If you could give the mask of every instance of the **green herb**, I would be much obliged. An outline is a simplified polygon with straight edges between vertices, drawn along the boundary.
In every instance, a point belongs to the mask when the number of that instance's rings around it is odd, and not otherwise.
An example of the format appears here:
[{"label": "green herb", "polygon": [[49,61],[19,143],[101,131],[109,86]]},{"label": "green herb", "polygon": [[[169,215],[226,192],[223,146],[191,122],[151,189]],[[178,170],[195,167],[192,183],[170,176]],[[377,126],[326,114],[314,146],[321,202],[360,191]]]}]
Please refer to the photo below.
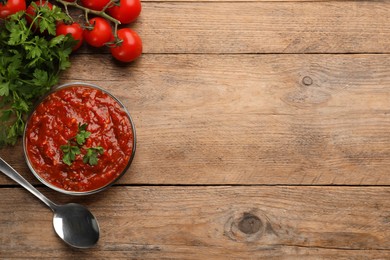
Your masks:
[{"label": "green herb", "polygon": [[75,138],[78,145],[83,145],[88,137],[92,134],[90,133],[92,132],[86,131],[87,124],[83,124],[81,125],[79,124],[78,128],[78,132]]},{"label": "green herb", "polygon": [[83,157],[83,162],[92,166],[97,165],[98,161],[98,155],[103,154],[104,150],[101,146],[87,148],[83,147],[84,143],[85,143],[87,139],[92,133],[86,130],[88,125],[86,123],[82,124],[79,123],[78,127],[78,131],[75,137],[70,139],[67,144],[60,147],[63,153],[63,157],[62,159],[64,163],[70,166],[75,160],[77,155],[81,154],[81,150],[87,150]]},{"label": "green herb", "polygon": [[68,165],[70,166],[73,162],[75,160],[76,156],[77,155],[81,153],[80,149],[78,146],[74,146],[70,144],[70,142],[69,141],[67,145],[62,145],[60,148],[64,154],[63,158],[63,162]]},{"label": "green herb", "polygon": [[104,150],[102,147],[98,146],[99,147],[95,147],[89,148],[87,149],[87,153],[84,155],[83,160],[84,163],[89,163],[91,166],[96,165],[97,165],[98,161],[98,158],[97,158],[99,154],[103,154]]},{"label": "green herb", "polygon": [[5,20],[0,23],[0,146],[7,144],[14,145],[23,132],[26,116],[30,111],[34,102],[43,95],[49,91],[52,86],[58,83],[60,72],[66,69],[70,66],[69,56],[76,41],[70,36],[55,36],[55,27],[56,21],[65,20],[69,18],[62,12],[60,8],[53,7],[53,11],[45,5],[36,9],[35,28],[41,32],[45,32],[45,34],[34,34],[33,27],[28,25],[23,11],[10,16]]},{"label": "green herb", "polygon": [[31,1],[31,4],[34,9],[34,10],[38,10],[37,14],[32,22],[33,26],[36,26],[40,33],[47,32],[51,35],[55,35],[56,33],[56,22],[59,21],[65,21],[70,19],[68,15],[63,12],[62,9],[55,5],[51,6],[53,7],[49,9],[48,2],[44,2],[41,6],[36,3]]}]

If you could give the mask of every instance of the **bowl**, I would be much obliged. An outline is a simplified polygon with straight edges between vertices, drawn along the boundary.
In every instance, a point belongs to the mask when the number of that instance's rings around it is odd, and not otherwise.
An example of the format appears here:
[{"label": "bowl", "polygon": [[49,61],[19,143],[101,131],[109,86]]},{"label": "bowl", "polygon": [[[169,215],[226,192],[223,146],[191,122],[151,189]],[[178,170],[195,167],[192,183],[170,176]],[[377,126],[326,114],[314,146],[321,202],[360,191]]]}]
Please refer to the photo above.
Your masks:
[{"label": "bowl", "polygon": [[87,195],[97,193],[111,186],[126,173],[131,164],[135,154],[136,146],[136,136],[134,123],[126,107],[115,97],[107,91],[96,85],[79,82],[60,85],[54,88],[40,100],[28,117],[24,131],[23,142],[24,155],[28,166],[37,179],[46,186],[56,191],[71,195]]}]

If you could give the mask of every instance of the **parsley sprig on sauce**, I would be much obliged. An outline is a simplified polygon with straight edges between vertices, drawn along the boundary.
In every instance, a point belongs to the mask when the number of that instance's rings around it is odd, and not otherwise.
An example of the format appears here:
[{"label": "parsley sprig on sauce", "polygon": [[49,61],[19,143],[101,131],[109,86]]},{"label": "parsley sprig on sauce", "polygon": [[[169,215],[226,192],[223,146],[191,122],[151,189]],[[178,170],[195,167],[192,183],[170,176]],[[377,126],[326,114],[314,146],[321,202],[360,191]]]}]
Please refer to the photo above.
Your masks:
[{"label": "parsley sprig on sauce", "polygon": [[104,153],[104,149],[101,146],[86,148],[83,146],[88,138],[89,138],[92,132],[87,131],[87,123],[81,124],[79,123],[78,127],[78,131],[75,137],[70,139],[66,145],[59,146],[63,153],[62,161],[66,164],[70,166],[75,160],[77,155],[81,154],[82,150],[86,151],[83,157],[83,163],[88,164],[92,166],[97,165],[98,161],[98,156]]},{"label": "parsley sprig on sauce", "polygon": [[103,148],[99,146],[100,147],[95,147],[89,148],[87,149],[87,153],[84,155],[83,160],[84,163],[88,163],[91,165],[96,165],[98,162],[98,156],[99,154],[103,154],[104,150]]}]

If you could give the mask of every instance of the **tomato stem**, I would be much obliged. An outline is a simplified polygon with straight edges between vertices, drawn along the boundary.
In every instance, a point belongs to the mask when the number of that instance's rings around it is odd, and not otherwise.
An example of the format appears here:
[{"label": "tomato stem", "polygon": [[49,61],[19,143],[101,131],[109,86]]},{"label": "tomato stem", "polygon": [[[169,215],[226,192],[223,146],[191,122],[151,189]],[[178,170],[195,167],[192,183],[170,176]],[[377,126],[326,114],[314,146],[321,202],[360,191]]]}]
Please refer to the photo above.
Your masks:
[{"label": "tomato stem", "polygon": [[73,18],[70,14],[68,8],[68,6],[66,5],[64,5],[65,12],[67,16],[68,16],[72,23],[74,23],[74,19]]},{"label": "tomato stem", "polygon": [[66,11],[67,9],[67,7],[70,6],[77,8],[84,11],[85,13],[85,17],[87,24],[89,20],[88,17],[89,14],[93,14],[104,18],[114,23],[115,29],[115,35],[113,36],[117,37],[117,28],[121,23],[120,21],[105,13],[106,9],[111,6],[114,2],[115,1],[111,1],[102,9],[104,10],[98,11],[90,9],[78,4],[77,1],[72,2],[68,2],[63,0],[56,0],[54,1],[61,3],[64,7]]},{"label": "tomato stem", "polygon": [[116,3],[112,0],[108,2],[101,11],[101,12],[105,12],[107,9],[108,8],[111,6],[112,6]]},{"label": "tomato stem", "polygon": [[114,34],[116,43],[118,40],[117,34],[118,28],[118,24],[115,24],[114,29]]},{"label": "tomato stem", "polygon": [[85,10],[84,13],[84,17],[87,24],[89,25],[89,15],[88,11]]}]

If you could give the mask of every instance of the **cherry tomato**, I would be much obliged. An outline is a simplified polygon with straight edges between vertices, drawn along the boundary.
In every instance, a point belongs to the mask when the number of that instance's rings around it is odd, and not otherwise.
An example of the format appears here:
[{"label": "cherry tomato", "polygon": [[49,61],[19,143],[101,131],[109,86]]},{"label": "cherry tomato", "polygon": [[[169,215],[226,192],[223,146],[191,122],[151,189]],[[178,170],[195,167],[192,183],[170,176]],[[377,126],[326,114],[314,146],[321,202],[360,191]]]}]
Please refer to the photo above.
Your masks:
[{"label": "cherry tomato", "polygon": [[96,17],[89,20],[89,24],[94,27],[93,28],[92,30],[88,29],[88,28],[84,30],[83,36],[86,42],[90,45],[94,47],[101,47],[112,39],[112,28],[110,24],[106,19],[100,17]]},{"label": "cherry tomato", "polygon": [[6,4],[0,4],[0,18],[3,19],[7,18],[8,16],[16,13],[23,10],[26,10],[26,4],[25,0],[8,0]]},{"label": "cherry tomato", "polygon": [[103,10],[103,8],[111,1],[109,0],[81,0],[81,5],[90,9],[99,11]]},{"label": "cherry tomato", "polygon": [[65,35],[70,34],[73,38],[74,39],[78,41],[76,45],[73,47],[73,51],[75,51],[82,45],[83,41],[83,30],[80,24],[75,22],[71,24],[59,23],[58,23],[56,27],[56,35]]},{"label": "cherry tomato", "polygon": [[139,0],[120,0],[119,5],[119,6],[116,5],[107,9],[107,13],[114,18],[118,20],[123,24],[127,24],[132,22],[135,21],[140,14],[141,12],[141,1]]},{"label": "cherry tomato", "polygon": [[118,38],[123,41],[118,45],[116,46],[111,46],[111,53],[115,59],[116,59],[123,62],[130,62],[138,58],[142,53],[142,43],[141,39],[137,33],[129,28],[118,29]]},{"label": "cherry tomato", "polygon": [[[30,25],[32,23],[35,16],[36,16],[36,12],[35,7],[31,4],[30,4],[27,9],[26,12],[26,19]],[[50,2],[46,1],[43,0],[42,2],[38,0],[39,1],[35,1],[35,3],[38,7],[41,6],[45,6],[45,5],[51,9],[53,8],[53,6]]]}]

